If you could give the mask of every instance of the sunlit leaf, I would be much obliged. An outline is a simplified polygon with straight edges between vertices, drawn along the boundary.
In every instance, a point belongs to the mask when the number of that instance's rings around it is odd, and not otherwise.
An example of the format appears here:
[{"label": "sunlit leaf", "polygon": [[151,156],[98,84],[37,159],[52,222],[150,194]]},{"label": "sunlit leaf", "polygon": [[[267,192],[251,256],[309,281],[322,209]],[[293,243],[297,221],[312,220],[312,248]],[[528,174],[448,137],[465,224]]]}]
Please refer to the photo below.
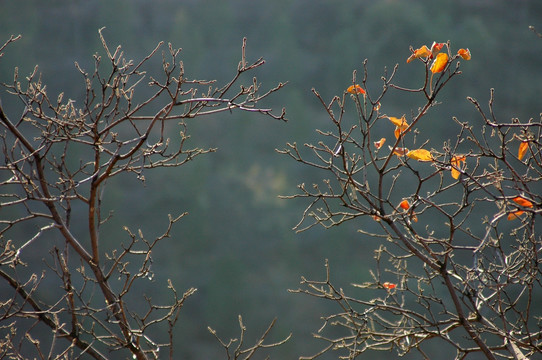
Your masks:
[{"label": "sunlit leaf", "polygon": [[410,151],[406,148],[400,147],[396,147],[394,150],[390,145],[389,147],[390,151],[393,150],[393,154],[394,154],[398,156],[403,156],[409,152]]},{"label": "sunlit leaf", "polygon": [[414,51],[412,55],[407,59],[407,63],[411,62],[412,60],[423,57],[427,58],[428,57],[431,55],[431,52],[429,48],[425,45],[422,46],[422,47],[415,50]]},{"label": "sunlit leaf", "polygon": [[407,123],[406,122],[405,115],[404,115],[400,118],[399,118],[391,116],[387,116],[387,117],[395,126],[400,127]]},{"label": "sunlit leaf", "polygon": [[376,149],[380,149],[382,147],[386,140],[386,138],[382,138],[378,141],[374,142],[374,147],[375,145]]},{"label": "sunlit leaf", "polygon": [[381,285],[386,289],[392,289],[396,288],[397,285],[393,283],[387,282],[385,282]]},{"label": "sunlit leaf", "polygon": [[521,160],[522,160],[526,153],[529,147],[529,142],[527,141],[522,141],[520,145],[519,144],[518,155],[518,159]]},{"label": "sunlit leaf", "polygon": [[452,157],[451,162],[452,167],[451,168],[451,174],[454,179],[458,179],[460,175],[460,171],[462,168],[461,163],[462,163],[466,164],[466,157],[462,155],[457,155]]},{"label": "sunlit leaf", "polygon": [[437,73],[442,72],[445,68],[448,62],[448,55],[445,53],[439,53],[432,64],[430,69],[432,73]]},{"label": "sunlit leaf", "polygon": [[402,132],[403,133],[408,127],[408,123],[406,122],[405,115],[404,115],[400,118],[390,116],[386,117],[396,126],[394,133],[395,137],[399,138]]},{"label": "sunlit leaf", "polygon": [[[398,207],[406,211],[410,209],[411,205],[408,201],[408,200],[404,199],[406,200],[402,200]],[[418,222],[418,218],[417,217],[413,212],[410,217],[411,220],[415,222]]]},{"label": "sunlit leaf", "polygon": [[517,210],[517,211],[512,212],[508,214],[507,219],[510,220],[514,220],[520,218],[518,217],[524,213],[525,212],[521,210]]},{"label": "sunlit leaf", "polygon": [[463,48],[458,50],[458,55],[462,57],[465,60],[471,60],[471,54],[469,49],[463,49]]},{"label": "sunlit leaf", "polygon": [[528,200],[521,196],[518,196],[512,199],[516,204],[517,204],[521,206],[530,208],[534,206],[533,205],[532,202]]},{"label": "sunlit leaf", "polygon": [[433,159],[432,155],[431,154],[428,150],[424,149],[415,149],[417,150],[412,150],[407,153],[406,155],[410,158],[420,161],[432,161]]},{"label": "sunlit leaf", "polygon": [[356,84],[357,85],[352,85],[347,88],[347,92],[353,94],[363,94],[363,96],[366,92],[365,91],[360,85]]},{"label": "sunlit leaf", "polygon": [[445,44],[446,43],[441,43],[433,42],[432,46],[431,47],[431,58],[435,57],[441,50]]},{"label": "sunlit leaf", "polygon": [[406,127],[404,128],[396,127],[394,131],[394,134],[395,138],[399,138],[400,137],[402,132],[407,129],[406,128]]},{"label": "sunlit leaf", "polygon": [[405,210],[408,210],[410,207],[410,205],[408,201],[407,200],[403,200],[399,205],[399,207]]}]

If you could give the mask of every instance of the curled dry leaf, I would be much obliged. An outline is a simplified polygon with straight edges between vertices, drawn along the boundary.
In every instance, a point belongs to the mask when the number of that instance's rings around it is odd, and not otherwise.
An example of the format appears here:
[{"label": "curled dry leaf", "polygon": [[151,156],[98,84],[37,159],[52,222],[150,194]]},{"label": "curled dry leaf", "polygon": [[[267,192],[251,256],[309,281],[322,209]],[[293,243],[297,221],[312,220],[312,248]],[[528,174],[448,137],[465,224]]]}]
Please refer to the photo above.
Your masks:
[{"label": "curled dry leaf", "polygon": [[398,156],[402,156],[406,155],[409,151],[407,148],[401,147],[396,147],[394,150],[393,147],[389,146],[390,151],[393,151],[393,155],[394,154]]},{"label": "curled dry leaf", "polygon": [[387,282],[385,282],[381,285],[386,289],[392,289],[396,288],[397,285],[393,283]]},{"label": "curled dry leaf", "polygon": [[347,92],[353,94],[361,94],[365,95],[366,92],[365,91],[360,85],[356,84],[357,85],[352,85],[347,88]]},{"label": "curled dry leaf", "polygon": [[406,62],[409,63],[413,60],[419,58],[426,58],[430,56],[431,56],[431,52],[429,48],[425,45],[423,45],[423,46],[413,51],[413,54],[408,58]]},{"label": "curled dry leaf", "polygon": [[400,202],[399,207],[405,210],[407,210],[411,207],[410,206],[409,202],[406,199]]},{"label": "curled dry leaf", "polygon": [[428,150],[419,148],[421,149],[410,150],[406,155],[408,156],[408,157],[418,161],[432,161],[433,159],[432,155],[431,154]]},{"label": "curled dry leaf", "polygon": [[404,115],[400,118],[399,118],[391,116],[387,116],[387,117],[396,127],[394,133],[395,137],[398,139],[401,135],[408,127],[409,126],[406,120],[405,115]]},{"label": "curled dry leaf", "polygon": [[439,53],[432,64],[430,70],[433,74],[441,72],[445,69],[448,62],[448,55],[445,53]]},{"label": "curled dry leaf", "polygon": [[521,160],[522,160],[526,153],[529,147],[529,142],[527,141],[522,141],[520,145],[519,144],[518,155],[518,159]]},{"label": "curled dry leaf", "polygon": [[431,47],[431,58],[435,57],[441,50],[444,47],[445,43],[441,43],[433,42],[432,46]]},{"label": "curled dry leaf", "polygon": [[464,49],[463,48],[458,50],[458,55],[462,57],[465,60],[471,60],[471,54],[469,49],[468,48]]},{"label": "curled dry leaf", "polygon": [[508,214],[507,219],[510,220],[514,220],[520,218],[518,217],[524,213],[524,211],[520,210],[516,210],[518,211],[511,212]]},{"label": "curled dry leaf", "polygon": [[382,138],[378,141],[374,142],[374,145],[376,149],[380,149],[382,147],[386,140],[386,138]]},{"label": "curled dry leaf", "polygon": [[517,204],[524,207],[532,208],[533,206],[532,202],[521,196],[518,196],[512,199],[516,204]]},{"label": "curled dry leaf", "polygon": [[[454,179],[458,179],[460,175],[460,170],[463,170],[464,166],[465,164],[466,166],[466,157],[463,155],[456,155],[452,157],[451,162],[451,174]],[[460,164],[463,163],[463,166]]]}]

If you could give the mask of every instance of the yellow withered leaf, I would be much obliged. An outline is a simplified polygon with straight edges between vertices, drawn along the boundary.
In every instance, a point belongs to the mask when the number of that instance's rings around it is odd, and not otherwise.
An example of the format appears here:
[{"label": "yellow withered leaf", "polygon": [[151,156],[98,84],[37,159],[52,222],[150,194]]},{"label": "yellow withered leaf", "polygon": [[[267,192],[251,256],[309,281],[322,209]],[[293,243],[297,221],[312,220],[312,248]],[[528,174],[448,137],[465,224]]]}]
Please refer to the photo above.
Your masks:
[{"label": "yellow withered leaf", "polygon": [[425,45],[423,45],[423,46],[415,50],[414,51],[412,55],[407,59],[407,63],[408,63],[417,58],[425,57],[426,58],[430,56],[431,54],[431,52],[429,48]]},{"label": "yellow withered leaf", "polygon": [[431,154],[428,150],[424,149],[417,149],[409,151],[406,155],[410,158],[420,161],[432,161],[433,159],[432,155]]},{"label": "yellow withered leaf", "polygon": [[512,199],[512,200],[519,205],[525,207],[529,207],[529,208],[533,207],[533,206],[532,202],[528,200],[521,196],[518,196]]},{"label": "yellow withered leaf", "polygon": [[468,48],[464,49],[463,48],[458,50],[458,55],[462,57],[465,60],[471,60],[471,54],[469,49]]},{"label": "yellow withered leaf", "polygon": [[521,160],[522,160],[526,153],[529,147],[529,145],[528,141],[522,141],[520,145],[519,144],[518,155],[518,159]]},{"label": "yellow withered leaf", "polygon": [[451,174],[454,179],[458,179],[460,175],[460,169],[462,169],[461,163],[463,162],[465,165],[466,161],[466,157],[463,155],[457,155],[452,157],[451,162],[452,165],[451,170]]},{"label": "yellow withered leaf", "polygon": [[353,94],[361,94],[365,95],[366,92],[365,91],[360,85],[356,84],[355,86],[353,85],[352,85],[347,88],[347,92]]},{"label": "yellow withered leaf", "polygon": [[448,62],[448,55],[445,53],[438,53],[438,54],[431,66],[430,71],[433,73],[437,73],[442,72],[445,68]]}]

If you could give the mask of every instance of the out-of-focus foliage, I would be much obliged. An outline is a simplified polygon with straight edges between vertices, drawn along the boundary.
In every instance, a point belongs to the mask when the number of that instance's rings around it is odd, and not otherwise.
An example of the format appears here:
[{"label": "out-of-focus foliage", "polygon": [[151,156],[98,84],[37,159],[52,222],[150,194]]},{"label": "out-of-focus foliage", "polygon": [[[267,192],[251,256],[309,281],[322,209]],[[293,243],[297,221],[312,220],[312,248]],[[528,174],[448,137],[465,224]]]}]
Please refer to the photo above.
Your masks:
[{"label": "out-of-focus foliage", "polygon": [[[135,179],[109,185],[116,188],[104,201],[107,208],[115,208],[114,221],[106,225],[112,240],[124,237],[121,225],[136,224],[152,237],[156,224],[163,226],[167,219],[155,218],[154,214],[190,212],[173,232],[171,241],[155,254],[156,284],[170,277],[178,288],[198,287],[198,294],[188,300],[177,333],[182,358],[214,358],[221,350],[205,328],[209,325],[225,336],[237,336],[237,314],[242,314],[248,328],[262,328],[278,315],[277,328],[287,335],[292,329],[294,338],[281,348],[287,358],[304,353],[312,346],[308,330],[317,328],[317,318],[327,311],[320,303],[288,294],[285,289],[295,286],[300,275],[318,274],[325,258],[335,265],[335,277],[345,284],[363,282],[370,277],[365,265],[372,255],[355,230],[359,227],[376,227],[373,223],[353,224],[326,232],[317,228],[298,236],[291,231],[304,204],[277,199],[277,195],[292,193],[297,182],[313,179],[313,172],[297,166],[273,151],[288,141],[304,142],[314,137],[314,127],[326,130],[328,120],[310,90],[314,86],[326,99],[342,91],[356,69],[361,70],[363,60],[368,58],[368,92],[381,85],[378,77],[397,63],[409,71],[399,71],[396,81],[411,87],[418,86],[421,68],[407,66],[408,44],[415,48],[432,41],[451,41],[471,50],[476,60],[468,62],[469,77],[461,77],[444,90],[445,102],[429,115],[436,121],[442,118],[476,119],[477,113],[465,99],[466,94],[483,102],[489,100],[489,88],[495,88],[495,107],[502,119],[539,117],[542,83],[532,77],[541,71],[539,60],[542,46],[527,26],[542,28],[542,3],[537,0],[404,1],[334,0],[258,1],[249,0],[71,1],[3,1],[0,5],[0,35],[3,40],[19,32],[24,38],[0,59],[0,81],[11,82],[15,65],[23,77],[38,63],[51,98],[61,91],[77,102],[83,94],[81,80],[73,65],[77,60],[84,69],[100,46],[96,33],[103,25],[111,46],[122,43],[129,59],[147,53],[161,39],[183,49],[181,57],[192,78],[226,79],[229,69],[237,64],[241,37],[248,37],[249,57],[263,56],[267,63],[257,76],[263,82],[289,81],[287,88],[270,100],[287,107],[290,121],[285,125],[235,114],[186,124],[194,142],[203,147],[218,147],[218,152],[174,171],[159,171],[143,185]],[[409,98],[389,92],[386,114],[402,114],[409,105]],[[6,111],[19,111],[22,104],[0,93]],[[439,138],[448,135],[447,121],[430,128]],[[173,123],[165,130],[178,134],[178,128]],[[42,254],[35,254],[35,261],[42,261]],[[154,286],[141,292],[157,291]]]}]

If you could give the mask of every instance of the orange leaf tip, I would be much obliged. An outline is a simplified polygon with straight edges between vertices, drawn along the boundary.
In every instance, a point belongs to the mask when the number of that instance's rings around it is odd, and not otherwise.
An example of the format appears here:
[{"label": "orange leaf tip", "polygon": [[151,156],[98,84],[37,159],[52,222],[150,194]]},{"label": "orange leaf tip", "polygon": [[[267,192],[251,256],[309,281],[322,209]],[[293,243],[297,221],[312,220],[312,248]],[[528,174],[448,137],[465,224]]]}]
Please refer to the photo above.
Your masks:
[{"label": "orange leaf tip", "polygon": [[431,57],[435,57],[441,50],[445,44],[446,43],[441,43],[433,42],[433,43],[431,47]]},{"label": "orange leaf tip", "polygon": [[519,144],[518,155],[518,159],[521,160],[522,160],[526,153],[529,147],[529,145],[528,141],[522,141],[520,145]]},{"label": "orange leaf tip", "polygon": [[401,209],[408,210],[410,207],[410,205],[408,201],[407,200],[403,200],[399,205]]},{"label": "orange leaf tip", "polygon": [[464,49],[463,48],[458,50],[458,55],[462,57],[465,60],[471,60],[471,54],[469,49],[468,48]]},{"label": "orange leaf tip", "polygon": [[533,206],[532,202],[528,200],[521,196],[518,196],[512,199],[512,200],[517,204],[524,207],[532,208]]},{"label": "orange leaf tip", "polygon": [[405,115],[404,115],[400,118],[389,116],[386,117],[395,125],[399,127],[403,126],[407,124],[406,122]]},{"label": "orange leaf tip", "polygon": [[374,142],[374,145],[376,149],[380,149],[382,147],[386,140],[386,138],[382,138],[378,141]]},{"label": "orange leaf tip", "polygon": [[410,151],[406,148],[400,147],[396,147],[394,150],[393,147],[389,146],[390,151],[393,150],[393,154],[397,155],[398,156],[403,156],[409,152]]},{"label": "orange leaf tip", "polygon": [[439,53],[433,62],[431,66],[430,70],[433,74],[436,73],[442,72],[445,68],[448,62],[448,55],[445,53]]},{"label": "orange leaf tip", "polygon": [[413,51],[412,55],[407,59],[407,63],[409,63],[413,60],[419,58],[425,57],[426,58],[430,56],[431,55],[431,51],[429,49],[426,45],[423,45],[423,46]]},{"label": "orange leaf tip", "polygon": [[512,212],[508,214],[507,219],[510,220],[514,220],[516,219],[525,212],[521,210],[517,210],[517,211]]},{"label": "orange leaf tip", "polygon": [[356,84],[357,85],[352,85],[347,88],[347,92],[353,94],[363,94],[363,96],[366,92],[365,91],[360,85]]},{"label": "orange leaf tip", "polygon": [[458,179],[460,175],[460,171],[462,168],[461,163],[467,164],[466,163],[466,157],[463,155],[457,155],[452,157],[451,162],[452,167],[451,168],[451,174],[454,179]]},{"label": "orange leaf tip", "polygon": [[409,151],[406,155],[410,158],[420,161],[432,161],[433,159],[432,155],[431,154],[428,150],[424,149],[417,149]]},{"label": "orange leaf tip", "polygon": [[407,122],[406,123],[405,115],[404,115],[400,118],[389,116],[387,117],[396,127],[394,134],[396,138],[399,138],[402,132],[404,132],[408,127],[409,126]]},{"label": "orange leaf tip", "polygon": [[381,285],[386,289],[392,289],[396,288],[397,285],[393,283],[387,282],[385,282]]}]

